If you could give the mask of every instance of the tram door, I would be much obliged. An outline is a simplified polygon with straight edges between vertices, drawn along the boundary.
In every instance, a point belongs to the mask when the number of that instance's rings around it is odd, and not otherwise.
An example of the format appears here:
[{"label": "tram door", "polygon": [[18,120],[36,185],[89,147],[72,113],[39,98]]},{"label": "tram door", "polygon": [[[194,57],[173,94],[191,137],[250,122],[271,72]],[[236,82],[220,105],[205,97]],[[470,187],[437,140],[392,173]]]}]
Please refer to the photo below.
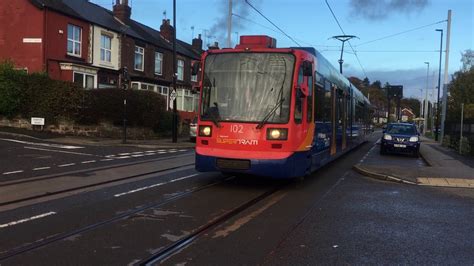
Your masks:
[{"label": "tram door", "polygon": [[344,94],[343,90],[334,85],[332,87],[332,137],[330,154],[333,155],[343,150],[346,146],[346,140],[347,142],[346,133],[346,127],[347,111],[345,106],[347,105],[347,99]]}]

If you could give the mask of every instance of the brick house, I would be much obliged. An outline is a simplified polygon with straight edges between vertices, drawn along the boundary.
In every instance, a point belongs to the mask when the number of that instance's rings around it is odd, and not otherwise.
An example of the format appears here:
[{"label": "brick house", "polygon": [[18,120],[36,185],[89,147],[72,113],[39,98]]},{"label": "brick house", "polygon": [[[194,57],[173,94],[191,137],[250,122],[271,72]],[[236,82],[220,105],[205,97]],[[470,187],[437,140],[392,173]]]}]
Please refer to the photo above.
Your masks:
[{"label": "brick house", "polygon": [[[2,0],[3,9],[0,13],[0,23],[5,26],[0,27],[0,60],[11,59],[18,68],[25,69],[29,72],[45,72],[54,79],[74,82],[86,88],[113,88],[118,86],[121,69],[126,66],[130,74],[132,89],[140,89],[153,90],[168,99],[173,77],[172,50],[172,35],[174,30],[168,20],[164,20],[159,32],[130,18],[131,10],[127,0],[116,0],[112,11],[85,0]],[[191,93],[192,87],[196,85],[197,79],[191,76],[191,61],[199,60],[202,49],[202,40],[196,38],[191,45],[179,40],[177,42],[177,75],[178,109],[183,119],[191,119],[196,113],[198,96]],[[167,99],[167,107],[170,107]]]}]

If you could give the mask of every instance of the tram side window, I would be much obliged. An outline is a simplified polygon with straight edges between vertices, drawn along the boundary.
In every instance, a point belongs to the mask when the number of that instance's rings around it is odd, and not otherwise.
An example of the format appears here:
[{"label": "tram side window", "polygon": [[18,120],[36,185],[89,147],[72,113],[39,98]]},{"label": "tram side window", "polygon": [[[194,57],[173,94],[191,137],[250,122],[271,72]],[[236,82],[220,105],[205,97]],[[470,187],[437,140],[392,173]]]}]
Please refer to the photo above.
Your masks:
[{"label": "tram side window", "polygon": [[315,120],[319,122],[331,122],[331,85],[329,81],[325,81],[322,76],[317,73],[316,74],[315,91],[314,95],[315,99],[314,114],[315,112]]},{"label": "tram side window", "polygon": [[[294,119],[295,123],[299,123],[298,124],[302,122],[303,110],[303,104],[301,95],[299,90],[296,90],[295,97],[295,106]],[[298,77],[298,85],[302,84],[304,79],[303,70],[300,66]]]},{"label": "tram side window", "polygon": [[307,122],[311,122],[313,118],[313,93],[313,77],[311,76],[307,78],[308,87],[309,91],[309,94],[307,98]]}]

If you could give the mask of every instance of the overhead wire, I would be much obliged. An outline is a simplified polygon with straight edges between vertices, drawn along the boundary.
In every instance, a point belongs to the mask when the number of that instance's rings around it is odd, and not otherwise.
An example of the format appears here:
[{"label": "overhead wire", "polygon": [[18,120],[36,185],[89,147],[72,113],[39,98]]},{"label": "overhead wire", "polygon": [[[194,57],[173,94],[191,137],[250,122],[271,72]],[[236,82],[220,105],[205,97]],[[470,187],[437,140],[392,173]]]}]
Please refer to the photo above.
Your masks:
[{"label": "overhead wire", "polygon": [[[328,0],[325,0],[326,3],[332,15],[340,29],[343,34],[346,35],[346,34],[343,29],[330,5],[328,2]],[[366,78],[367,76],[366,72],[365,70],[361,63],[361,62],[357,54],[350,41],[347,41],[357,60]]]},{"label": "overhead wire", "polygon": [[437,22],[436,22],[421,26],[407,30],[400,32],[392,34],[382,37],[369,41],[358,44],[356,47],[367,44],[382,40],[397,36],[403,34],[421,29],[438,24],[448,21],[446,20],[442,20]]},{"label": "overhead wire", "polygon": [[270,23],[282,33],[288,38],[294,42],[296,44],[301,47],[301,46],[294,38],[289,35],[274,23],[268,18],[260,11],[255,7],[247,0],[244,1],[253,9],[258,13]]},{"label": "overhead wire", "polygon": [[[283,34],[281,32],[272,28],[245,17],[235,13],[232,13],[232,15],[238,18],[243,20],[254,24],[262,27],[269,30],[279,34]],[[294,39],[303,44],[314,47],[333,48],[338,47],[340,46],[332,45],[328,45],[312,44],[306,41],[294,37]]]}]

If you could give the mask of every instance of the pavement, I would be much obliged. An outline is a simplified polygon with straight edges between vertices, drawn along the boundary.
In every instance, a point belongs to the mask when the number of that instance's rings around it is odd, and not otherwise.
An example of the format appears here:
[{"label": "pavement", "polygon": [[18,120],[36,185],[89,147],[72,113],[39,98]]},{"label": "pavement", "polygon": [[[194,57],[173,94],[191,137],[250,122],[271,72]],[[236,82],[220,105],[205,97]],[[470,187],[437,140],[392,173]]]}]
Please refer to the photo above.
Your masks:
[{"label": "pavement", "polygon": [[190,142],[189,137],[179,137],[176,143],[172,143],[171,137],[166,137],[155,139],[135,140],[137,139],[127,139],[126,144],[122,143],[122,139],[103,138],[95,137],[86,137],[63,135],[41,131],[34,131],[16,128],[0,127],[0,137],[26,138],[62,144],[75,145],[102,146],[132,147],[151,149],[182,148],[194,148],[195,144],[196,143]]},{"label": "pavement", "polygon": [[[420,149],[420,155],[423,160],[423,163],[418,162],[417,164],[405,165],[397,161],[394,164],[388,163],[383,159],[388,157],[395,158],[394,155],[383,156],[379,154],[379,149],[374,147],[360,162],[353,167],[356,171],[366,176],[373,178],[396,182],[415,185],[443,187],[455,187],[470,188],[474,189],[474,158],[460,155],[432,140],[425,137],[421,137],[422,143]],[[396,156],[403,158],[403,156]]]}]

